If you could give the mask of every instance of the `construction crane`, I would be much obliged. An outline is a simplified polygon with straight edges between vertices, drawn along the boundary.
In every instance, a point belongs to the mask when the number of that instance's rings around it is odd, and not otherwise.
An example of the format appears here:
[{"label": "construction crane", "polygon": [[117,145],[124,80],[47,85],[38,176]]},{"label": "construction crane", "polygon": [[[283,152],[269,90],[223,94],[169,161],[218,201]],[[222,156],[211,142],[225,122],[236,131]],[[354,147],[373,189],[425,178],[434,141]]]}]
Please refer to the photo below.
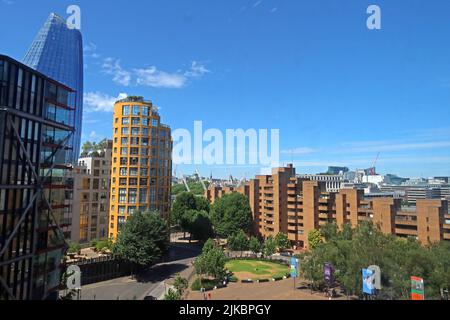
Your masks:
[{"label": "construction crane", "polygon": [[378,162],[380,156],[380,152],[378,152],[377,156],[371,168],[371,175],[376,175],[376,166]]},{"label": "construction crane", "polygon": [[201,177],[200,173],[198,169],[199,168],[196,168],[196,172],[198,177],[198,179],[200,182],[205,192],[206,190],[207,192],[207,188],[202,178]]},{"label": "construction crane", "polygon": [[183,182],[183,184],[184,184],[187,191],[187,192],[191,192],[191,190],[188,183],[186,179],[186,176],[185,175],[181,173],[181,178]]}]

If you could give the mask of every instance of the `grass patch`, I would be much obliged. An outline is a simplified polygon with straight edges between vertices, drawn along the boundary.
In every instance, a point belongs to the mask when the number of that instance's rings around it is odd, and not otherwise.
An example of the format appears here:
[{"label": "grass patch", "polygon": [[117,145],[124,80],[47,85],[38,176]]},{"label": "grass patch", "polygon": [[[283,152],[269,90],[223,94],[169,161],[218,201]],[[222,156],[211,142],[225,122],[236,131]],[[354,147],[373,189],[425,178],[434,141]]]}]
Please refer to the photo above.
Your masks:
[{"label": "grass patch", "polygon": [[234,276],[241,280],[245,280],[250,278],[254,280],[267,279],[282,277],[286,276],[287,273],[289,273],[289,267],[285,265],[272,262],[257,260],[252,260],[239,259],[235,260],[231,260],[226,264],[226,268],[232,272]]}]

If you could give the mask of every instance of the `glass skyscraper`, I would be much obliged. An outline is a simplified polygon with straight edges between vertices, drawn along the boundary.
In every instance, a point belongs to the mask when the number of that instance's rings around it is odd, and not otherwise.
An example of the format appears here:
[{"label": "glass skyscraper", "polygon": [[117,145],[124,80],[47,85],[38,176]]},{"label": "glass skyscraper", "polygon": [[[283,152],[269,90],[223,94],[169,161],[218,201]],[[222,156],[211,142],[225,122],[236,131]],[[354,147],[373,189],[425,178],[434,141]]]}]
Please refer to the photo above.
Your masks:
[{"label": "glass skyscraper", "polygon": [[24,63],[30,67],[61,83],[66,85],[76,91],[75,127],[76,131],[74,135],[73,147],[74,149],[72,162],[76,163],[80,154],[82,124],[83,108],[83,51],[82,36],[80,31],[76,29],[69,29],[65,20],[56,14],[52,13],[37,35],[33,42],[24,59]]}]

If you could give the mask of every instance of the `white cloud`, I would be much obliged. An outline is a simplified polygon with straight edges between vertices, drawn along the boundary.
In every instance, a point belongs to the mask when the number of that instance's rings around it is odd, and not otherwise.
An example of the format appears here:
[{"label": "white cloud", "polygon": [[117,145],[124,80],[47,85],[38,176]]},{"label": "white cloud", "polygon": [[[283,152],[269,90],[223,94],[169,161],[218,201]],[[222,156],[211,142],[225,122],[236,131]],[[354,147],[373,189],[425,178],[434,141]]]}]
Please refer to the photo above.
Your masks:
[{"label": "white cloud", "polygon": [[162,71],[158,70],[155,66],[151,66],[151,67],[143,69],[135,69],[136,79],[137,85],[153,87],[158,88],[180,88],[184,86],[187,80],[186,76],[182,74],[174,73],[169,73]]},{"label": "white cloud", "polygon": [[261,4],[262,2],[262,0],[260,0],[256,2],[253,4],[254,9],[255,8]]},{"label": "white cloud", "polygon": [[185,72],[185,76],[188,77],[192,77],[196,78],[201,77],[206,74],[210,73],[211,71],[206,68],[202,63],[195,61],[193,61],[189,70]]},{"label": "white cloud", "polygon": [[129,86],[131,82],[131,73],[128,71],[123,69],[120,64],[120,60],[119,60],[112,58],[106,58],[102,66],[103,70],[106,74],[114,76],[113,77],[113,81],[117,84],[124,86]]},{"label": "white cloud", "polygon": [[89,138],[94,139],[96,139],[98,136],[96,132],[94,131],[92,131],[89,136]]},{"label": "white cloud", "polygon": [[187,71],[169,72],[161,70],[154,66],[133,69],[131,72],[123,68],[120,63],[120,60],[112,58],[105,59],[102,67],[104,73],[113,76],[113,81],[117,84],[124,86],[136,85],[137,86],[144,86],[156,88],[174,88],[176,89],[184,87],[190,79],[197,79],[211,72],[205,65],[197,61],[193,61]]},{"label": "white cloud", "polygon": [[126,98],[128,95],[125,93],[120,93],[117,97],[113,97],[103,93],[97,92],[89,92],[84,94],[84,110],[87,112],[112,112],[115,102],[122,99]]},{"label": "white cloud", "polygon": [[94,59],[97,59],[101,57],[101,55],[97,53],[97,45],[91,42],[90,43],[84,46],[83,49],[84,55],[90,57]]}]

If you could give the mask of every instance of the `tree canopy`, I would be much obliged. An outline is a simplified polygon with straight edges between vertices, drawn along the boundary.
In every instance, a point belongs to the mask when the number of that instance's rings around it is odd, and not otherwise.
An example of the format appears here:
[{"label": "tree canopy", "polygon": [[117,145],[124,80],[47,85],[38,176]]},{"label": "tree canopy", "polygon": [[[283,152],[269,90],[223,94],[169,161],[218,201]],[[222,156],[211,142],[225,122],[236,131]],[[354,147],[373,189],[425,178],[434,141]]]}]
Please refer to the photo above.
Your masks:
[{"label": "tree canopy", "polygon": [[166,222],[161,217],[158,212],[149,212],[143,213],[139,211],[135,211],[128,219],[119,233],[117,241],[113,248],[113,253],[116,257],[127,260],[143,267],[150,265],[167,253],[169,244],[169,234]]},{"label": "tree canopy", "polygon": [[245,233],[250,233],[252,225],[252,213],[247,196],[237,193],[231,193],[233,194],[228,194],[217,200],[212,207],[211,212],[211,216],[216,234],[221,237],[227,238],[234,234],[238,233],[242,229]]},{"label": "tree canopy", "polygon": [[425,279],[425,296],[430,299],[440,299],[440,289],[450,289],[450,244],[443,242],[424,247],[416,239],[406,239],[384,234],[371,223],[363,223],[357,228],[350,232],[351,228],[345,225],[343,230],[338,230],[333,226],[328,226],[322,230],[326,241],[312,247],[310,251],[302,255],[300,266],[302,272],[307,279],[314,281],[316,287],[322,285],[324,280],[323,267],[325,263],[330,263],[334,266],[336,282],[344,288],[348,295],[362,296],[362,279],[361,270],[375,264],[381,268],[382,284],[383,289],[379,293],[379,297],[385,299],[409,299],[411,292],[411,276],[417,276]]}]

